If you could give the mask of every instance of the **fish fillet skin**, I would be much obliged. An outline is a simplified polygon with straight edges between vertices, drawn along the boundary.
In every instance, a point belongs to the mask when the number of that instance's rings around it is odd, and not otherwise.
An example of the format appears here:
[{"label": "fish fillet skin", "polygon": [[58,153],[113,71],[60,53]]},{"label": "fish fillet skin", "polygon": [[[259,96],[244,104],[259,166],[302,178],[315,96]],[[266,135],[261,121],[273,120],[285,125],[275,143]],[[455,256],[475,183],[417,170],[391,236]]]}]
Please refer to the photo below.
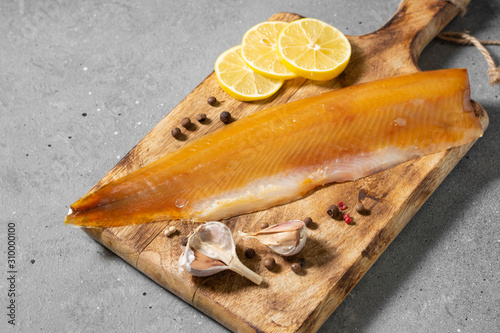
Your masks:
[{"label": "fish fillet skin", "polygon": [[409,160],[471,142],[482,135],[483,130],[471,104],[468,76],[466,69],[448,69],[409,74],[356,85],[297,101],[272,107],[248,116],[193,141],[175,151],[140,169],[101,187],[72,204],[64,223],[87,227],[112,227],[166,220],[180,220],[203,221],[216,220],[265,209],[301,198],[314,188],[328,183],[348,181],[371,175]]}]

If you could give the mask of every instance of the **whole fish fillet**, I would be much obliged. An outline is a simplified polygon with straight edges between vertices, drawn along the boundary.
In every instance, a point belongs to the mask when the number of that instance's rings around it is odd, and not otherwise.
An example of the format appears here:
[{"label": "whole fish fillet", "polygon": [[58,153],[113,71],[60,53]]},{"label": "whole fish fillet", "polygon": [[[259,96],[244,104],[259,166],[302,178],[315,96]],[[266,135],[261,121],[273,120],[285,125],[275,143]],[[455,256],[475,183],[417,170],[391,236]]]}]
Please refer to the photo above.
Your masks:
[{"label": "whole fish fillet", "polygon": [[201,221],[217,220],[267,208],[301,198],[314,188],[329,183],[353,180],[373,174],[414,158],[464,144],[474,140],[482,135],[482,126],[472,110],[467,72],[464,68],[415,73],[352,86],[298,101],[273,107],[248,116],[187,144],[181,148],[138,170],[105,185],[75,202],[66,218],[65,223],[88,227],[111,227],[174,219]]}]

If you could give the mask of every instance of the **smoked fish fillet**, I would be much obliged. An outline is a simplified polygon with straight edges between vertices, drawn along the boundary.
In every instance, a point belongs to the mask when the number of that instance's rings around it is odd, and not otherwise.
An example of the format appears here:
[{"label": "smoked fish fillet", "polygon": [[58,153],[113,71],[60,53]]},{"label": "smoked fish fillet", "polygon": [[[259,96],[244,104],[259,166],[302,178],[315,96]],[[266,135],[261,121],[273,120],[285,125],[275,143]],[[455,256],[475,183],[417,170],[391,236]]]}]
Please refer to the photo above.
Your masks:
[{"label": "smoked fish fillet", "polygon": [[87,227],[112,227],[174,219],[197,221],[217,220],[268,208],[301,198],[314,188],[328,183],[355,180],[395,166],[406,161],[470,142],[482,136],[483,129],[473,110],[467,71],[463,69],[448,69],[409,74],[343,88],[317,96],[269,108],[238,120],[191,142],[179,149],[140,169],[105,185],[72,204],[64,223]]}]

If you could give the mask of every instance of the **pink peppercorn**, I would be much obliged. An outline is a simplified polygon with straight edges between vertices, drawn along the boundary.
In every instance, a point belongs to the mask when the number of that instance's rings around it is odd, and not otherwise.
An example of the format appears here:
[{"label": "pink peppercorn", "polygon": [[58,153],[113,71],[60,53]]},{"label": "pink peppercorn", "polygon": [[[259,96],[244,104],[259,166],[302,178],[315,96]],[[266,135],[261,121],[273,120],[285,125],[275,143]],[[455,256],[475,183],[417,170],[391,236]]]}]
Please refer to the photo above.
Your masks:
[{"label": "pink peppercorn", "polygon": [[338,205],[339,209],[344,210],[348,207],[342,202],[339,202]]}]

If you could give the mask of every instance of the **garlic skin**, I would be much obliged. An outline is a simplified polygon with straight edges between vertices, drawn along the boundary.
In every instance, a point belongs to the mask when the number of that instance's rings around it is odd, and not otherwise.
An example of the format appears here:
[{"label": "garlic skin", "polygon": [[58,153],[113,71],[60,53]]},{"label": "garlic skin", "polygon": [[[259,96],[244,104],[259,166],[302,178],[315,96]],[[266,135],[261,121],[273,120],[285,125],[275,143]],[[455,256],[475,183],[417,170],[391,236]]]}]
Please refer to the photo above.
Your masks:
[{"label": "garlic skin", "polygon": [[307,229],[305,223],[299,220],[293,220],[278,224],[277,224],[253,233],[248,233],[238,232],[243,239],[248,238],[253,238],[258,240],[269,248],[274,252],[283,256],[291,256],[296,254],[302,250],[306,243],[307,237]]},{"label": "garlic skin", "polygon": [[227,226],[219,222],[213,221],[200,225],[189,238],[183,253],[179,259],[179,267],[183,268],[192,275],[202,277],[209,276],[228,269],[234,271],[250,280],[256,284],[260,284],[263,280],[260,276],[243,265],[237,256],[233,237],[231,232]]},{"label": "garlic skin", "polygon": [[195,250],[188,246],[185,246],[185,252],[179,257],[179,266],[183,267],[188,273],[194,276],[204,277],[212,275],[225,270],[229,269],[229,266],[220,261],[213,259],[213,263],[211,264],[208,262],[204,261],[207,267],[197,267],[192,265],[197,262],[196,257]]}]

